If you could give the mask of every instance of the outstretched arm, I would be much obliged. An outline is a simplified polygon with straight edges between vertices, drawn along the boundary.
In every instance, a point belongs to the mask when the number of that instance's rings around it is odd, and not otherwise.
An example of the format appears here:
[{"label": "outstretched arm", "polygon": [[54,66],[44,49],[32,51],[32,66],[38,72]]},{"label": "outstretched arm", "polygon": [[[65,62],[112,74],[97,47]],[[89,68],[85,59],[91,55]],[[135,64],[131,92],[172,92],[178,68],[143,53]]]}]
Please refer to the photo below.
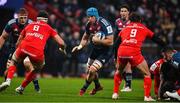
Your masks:
[{"label": "outstretched arm", "polygon": [[72,53],[78,51],[87,45],[89,37],[89,35],[85,32],[83,36],[79,45],[74,47],[72,50]]},{"label": "outstretched arm", "polygon": [[0,37],[0,49],[1,49],[9,35],[5,30],[3,30],[2,35]]},{"label": "outstretched arm", "polygon": [[117,58],[116,59],[117,55],[118,48],[121,42],[121,37],[119,35],[115,41],[114,45],[113,46],[115,58],[116,60]]},{"label": "outstretched arm", "polygon": [[166,47],[167,45],[167,43],[166,43],[161,39],[157,36],[155,35],[153,35],[152,39],[151,37],[152,41],[153,41],[162,47]]}]

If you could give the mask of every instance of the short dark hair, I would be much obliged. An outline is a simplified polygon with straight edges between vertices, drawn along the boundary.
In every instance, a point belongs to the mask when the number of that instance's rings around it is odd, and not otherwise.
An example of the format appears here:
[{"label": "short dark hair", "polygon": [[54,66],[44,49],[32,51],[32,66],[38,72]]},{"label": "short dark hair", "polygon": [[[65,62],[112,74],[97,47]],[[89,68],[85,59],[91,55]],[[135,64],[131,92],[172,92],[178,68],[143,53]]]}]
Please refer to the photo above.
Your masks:
[{"label": "short dark hair", "polygon": [[141,22],[142,19],[140,15],[134,12],[130,14],[129,19],[131,22]]},{"label": "short dark hair", "polygon": [[128,5],[126,4],[124,4],[120,6],[119,10],[123,8],[126,8],[130,13],[130,9]]},{"label": "short dark hair", "polygon": [[45,10],[41,10],[41,12],[40,10],[37,16],[38,17],[48,18],[48,14]]},{"label": "short dark hair", "polygon": [[173,47],[168,45],[169,46],[164,47],[161,51],[162,52],[170,52],[175,50]]},{"label": "short dark hair", "polygon": [[24,8],[20,8],[18,12],[18,14],[23,14],[28,15],[28,11]]}]

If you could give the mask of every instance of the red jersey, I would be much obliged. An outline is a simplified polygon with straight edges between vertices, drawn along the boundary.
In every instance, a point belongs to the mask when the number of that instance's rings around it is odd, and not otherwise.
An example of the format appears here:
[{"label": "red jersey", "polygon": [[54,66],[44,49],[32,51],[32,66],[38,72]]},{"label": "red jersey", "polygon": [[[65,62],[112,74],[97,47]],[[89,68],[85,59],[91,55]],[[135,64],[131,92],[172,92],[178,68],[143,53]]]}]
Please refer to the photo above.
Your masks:
[{"label": "red jersey", "polygon": [[42,21],[36,21],[38,22],[34,22],[26,26],[26,27],[21,33],[21,34],[24,38],[20,45],[25,45],[36,49],[40,51],[44,51],[44,49],[46,42],[49,37],[53,37],[53,36],[57,35],[57,32],[53,29],[46,23]]},{"label": "red jersey", "polygon": [[142,44],[146,38],[147,37],[152,38],[154,34],[154,33],[142,24],[140,23],[135,23],[133,22],[129,24],[119,33],[120,38],[121,36],[121,41],[122,41],[120,45],[120,47],[122,46],[126,46],[136,48],[139,50],[140,50],[140,49],[142,45]]},{"label": "red jersey", "polygon": [[150,70],[150,71],[155,73],[155,74],[159,73],[159,71],[161,67],[161,66],[164,62],[164,59],[160,59],[158,60],[154,63],[151,65]]}]

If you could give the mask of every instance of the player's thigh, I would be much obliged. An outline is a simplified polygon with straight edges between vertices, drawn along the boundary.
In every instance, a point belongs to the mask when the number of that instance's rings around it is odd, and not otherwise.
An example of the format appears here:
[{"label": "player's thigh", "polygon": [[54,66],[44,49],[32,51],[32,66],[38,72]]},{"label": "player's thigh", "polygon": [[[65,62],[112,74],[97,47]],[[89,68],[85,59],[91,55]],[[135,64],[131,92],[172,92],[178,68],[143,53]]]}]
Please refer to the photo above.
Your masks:
[{"label": "player's thigh", "polygon": [[129,61],[125,67],[124,71],[127,73],[132,73],[131,64],[130,65]]},{"label": "player's thigh", "polygon": [[145,59],[144,59],[141,63],[136,66],[136,67],[142,71],[145,76],[150,76],[150,73],[148,65]]},{"label": "player's thigh", "polygon": [[27,55],[23,52],[22,52],[20,48],[17,48],[15,52],[13,54],[11,60],[12,61],[15,63],[19,63],[19,62],[23,61],[23,60],[26,56]]},{"label": "player's thigh", "polygon": [[24,66],[26,69],[27,70],[33,70],[33,66],[29,58],[30,57],[26,57],[23,61]]},{"label": "player's thigh", "polygon": [[121,58],[119,58],[117,59],[118,63],[118,69],[121,75],[123,73],[126,66],[129,60],[130,59]]},{"label": "player's thigh", "polygon": [[29,56],[29,59],[33,67],[33,69],[38,70],[38,71],[42,69],[45,63],[44,61],[45,61],[44,59],[44,55],[39,56],[35,57]]}]

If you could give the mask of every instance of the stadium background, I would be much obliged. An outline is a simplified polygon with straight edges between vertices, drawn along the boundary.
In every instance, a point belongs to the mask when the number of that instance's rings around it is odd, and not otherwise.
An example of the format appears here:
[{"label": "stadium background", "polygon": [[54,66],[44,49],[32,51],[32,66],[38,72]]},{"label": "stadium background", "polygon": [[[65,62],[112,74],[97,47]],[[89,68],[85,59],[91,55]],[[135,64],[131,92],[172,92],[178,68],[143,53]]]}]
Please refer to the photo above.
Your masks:
[{"label": "stadium background", "polygon": [[[42,76],[69,77],[79,77],[84,75],[88,54],[88,48],[83,49],[80,53],[74,55],[70,52],[72,48],[79,43],[85,28],[86,20],[85,10],[89,7],[93,6],[99,9],[100,15],[106,18],[110,21],[113,26],[114,26],[115,19],[119,17],[119,13],[118,9],[121,4],[126,3],[131,7],[131,11],[135,11],[139,13],[143,18],[144,22],[142,22],[153,31],[165,41],[174,46],[178,51],[180,48],[180,9],[178,6],[180,3],[178,0],[163,0],[163,2],[160,0],[99,0],[41,0],[1,0],[0,2],[6,1],[8,2],[4,4],[0,3],[0,31],[2,34],[2,31],[7,22],[14,17],[14,15],[20,7],[25,7],[29,12],[29,18],[34,20],[39,10],[46,10],[50,13],[49,19],[49,23],[53,28],[57,30],[64,39],[67,44],[67,51],[69,55],[65,56],[58,51],[58,46],[53,40],[49,40],[46,46],[45,52],[46,58],[46,64],[42,72]],[[143,54],[148,62],[149,65],[153,63],[157,59],[159,55],[159,49],[155,43],[153,43],[148,39],[143,46]],[[5,69],[5,65],[8,57],[8,49],[9,44],[7,41],[0,51],[0,75],[2,76]],[[112,58],[109,63],[101,71],[101,77],[112,77],[114,69],[113,62]],[[139,71],[134,70],[133,77],[141,77]],[[25,69],[21,68],[18,72],[18,76],[24,76],[23,70]]]}]

